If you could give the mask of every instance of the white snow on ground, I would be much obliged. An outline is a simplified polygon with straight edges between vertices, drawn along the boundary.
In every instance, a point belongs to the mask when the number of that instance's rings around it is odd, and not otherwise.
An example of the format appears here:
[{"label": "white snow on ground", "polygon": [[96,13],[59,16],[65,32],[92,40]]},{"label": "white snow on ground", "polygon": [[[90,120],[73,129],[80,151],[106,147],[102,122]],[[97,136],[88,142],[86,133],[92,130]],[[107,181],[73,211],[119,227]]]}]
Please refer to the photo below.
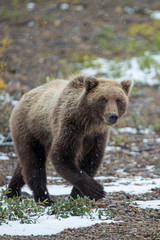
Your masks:
[{"label": "white snow on ground", "polygon": [[117,132],[124,133],[138,134],[137,133],[137,129],[135,128],[127,127],[123,127],[125,128],[121,128],[117,129]]},{"label": "white snow on ground", "polygon": [[131,194],[143,194],[147,192],[151,192],[153,188],[160,187],[160,178],[153,178],[155,179],[149,178],[143,178],[139,176],[137,176],[133,178],[125,177],[127,178],[116,178],[118,179],[114,182],[109,183],[105,183],[104,186],[105,191],[109,193],[110,192],[118,192],[122,191]]},{"label": "white snow on ground", "polygon": [[160,143],[160,138],[156,138],[154,139],[143,139],[143,142],[146,143],[155,142]]},{"label": "white snow on ground", "polygon": [[123,170],[125,169],[119,169],[116,171],[118,174],[122,174],[124,176],[129,174]]},{"label": "white snow on ground", "polygon": [[151,18],[158,20],[160,20],[160,11],[156,10],[158,11],[153,11],[150,16],[151,16]]},{"label": "white snow on ground", "polygon": [[5,139],[5,138],[0,132],[0,146],[2,144]]},{"label": "white snow on ground", "polygon": [[152,134],[153,134],[153,131],[151,129],[147,128],[143,130],[144,129],[140,129],[139,131],[135,128],[127,127],[123,127],[125,128],[121,128],[117,129],[117,132],[122,133],[128,133],[135,134],[140,133],[145,135]]},{"label": "white snow on ground", "polygon": [[[72,187],[73,186],[59,185],[48,185],[48,190],[51,195],[59,196],[62,195],[69,195],[71,191]],[[22,191],[26,192],[30,194],[32,194],[32,192],[28,186],[24,186],[22,190]]]},{"label": "white snow on ground", "polygon": [[134,151],[136,150],[132,151],[128,151],[130,152],[126,151],[127,150],[122,148],[123,147],[115,146],[109,146],[109,144],[106,148],[106,153],[111,152],[117,152],[115,151],[119,152],[120,152],[120,151],[125,153],[126,152],[128,153],[127,154],[135,156],[140,154],[141,153]]},{"label": "white snow on ground", "polygon": [[111,176],[109,177],[103,176],[100,176],[93,178],[100,181],[102,180],[113,179],[115,178]]},{"label": "white snow on ground", "polygon": [[59,7],[61,8],[59,9],[66,10],[69,8],[69,4],[67,3],[61,3]]},{"label": "white snow on ground", "polygon": [[33,10],[34,9],[36,4],[32,2],[31,2],[27,4],[27,8],[30,10]]},{"label": "white snow on ground", "polygon": [[155,200],[145,201],[135,201],[134,203],[138,205],[138,207],[144,208],[145,210],[145,208],[160,209],[160,198],[159,200]]},{"label": "white snow on ground", "polygon": [[[144,14],[145,12],[148,16],[149,14],[152,19],[160,20],[160,10],[153,11],[153,10],[146,8],[144,10]],[[125,6],[124,9],[125,12],[129,14],[133,14],[137,12],[137,10],[141,9],[140,8],[136,6],[137,7],[130,8],[132,7]]]},{"label": "white snow on ground", "polygon": [[3,105],[7,103],[11,103],[14,107],[18,102],[17,100],[14,100],[13,96],[11,96],[7,93],[4,95],[0,95],[1,104]]},{"label": "white snow on ground", "polygon": [[50,180],[54,183],[59,183],[63,182],[63,179],[60,177],[53,177],[47,176],[47,180]]},{"label": "white snow on ground", "polygon": [[15,158],[17,157],[15,153],[13,152],[7,153],[9,154],[1,152],[0,153],[0,160],[6,161],[4,160],[10,160],[10,157]]},{"label": "white snow on ground", "polygon": [[7,154],[2,152],[0,152],[0,160],[9,160],[9,158]]},{"label": "white snow on ground", "polygon": [[113,151],[118,151],[122,150],[122,148],[117,146],[107,146],[106,148],[106,152]]},{"label": "white snow on ground", "polygon": [[[152,85],[159,84],[159,80],[157,80],[157,73],[160,74],[160,69],[156,69],[154,65],[151,66],[150,69],[146,68],[141,70],[140,66],[139,61],[141,61],[141,58],[133,57],[133,58],[119,62],[116,62],[112,60],[103,59],[101,58],[97,58],[94,62],[93,60],[94,67],[90,67],[82,70],[81,73],[85,75],[95,75],[99,73],[103,74],[109,78],[118,80],[131,79],[132,79],[137,82],[144,84]],[[160,62],[160,55],[151,55],[151,57],[158,65]],[[150,53],[146,52],[146,56]]]},{"label": "white snow on ground", "polygon": [[[17,221],[11,222],[10,221],[8,225],[4,224],[2,225],[3,227],[3,234],[14,235],[32,235],[30,234],[37,235],[48,235],[55,234],[68,228],[72,228],[85,227],[93,225],[97,223],[101,223],[102,221],[102,220],[96,219],[90,219],[86,217],[80,218],[82,217],[76,217],[71,216],[70,218],[64,219],[57,219],[53,216],[44,215],[39,218],[37,223],[36,224],[16,224],[18,223]],[[112,220],[103,220],[104,223],[105,222],[110,223],[115,221]],[[95,213],[94,212],[93,217],[97,218],[97,214]]]},{"label": "white snow on ground", "polygon": [[[9,224],[2,224],[2,226],[0,226],[0,235],[5,235],[3,234],[12,235],[25,235],[23,236],[32,235],[49,235],[58,233],[68,228],[72,228],[87,227],[93,225],[97,223],[101,223],[102,221],[98,219],[97,214],[98,213],[93,213],[93,217],[95,217],[95,219],[91,219],[86,217],[81,218],[83,217],[72,216],[68,218],[64,219],[56,219],[53,215],[51,216],[47,215],[41,216],[36,224],[21,224],[17,221],[10,221]],[[112,220],[103,220],[104,223],[105,222],[110,223],[115,221]]]},{"label": "white snow on ground", "polygon": [[2,142],[1,144],[0,142],[0,146],[13,146],[13,142]]}]

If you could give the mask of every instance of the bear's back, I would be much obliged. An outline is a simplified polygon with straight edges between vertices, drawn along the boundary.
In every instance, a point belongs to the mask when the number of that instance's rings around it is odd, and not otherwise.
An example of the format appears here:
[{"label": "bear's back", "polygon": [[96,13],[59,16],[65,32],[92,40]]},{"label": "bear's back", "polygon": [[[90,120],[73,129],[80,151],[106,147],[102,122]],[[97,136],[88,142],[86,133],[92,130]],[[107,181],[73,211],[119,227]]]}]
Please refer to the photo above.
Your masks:
[{"label": "bear's back", "polygon": [[34,89],[25,94],[18,103],[13,110],[10,119],[10,128],[13,135],[14,133],[14,129],[17,128],[17,125],[23,124],[23,128],[24,127],[30,131],[33,135],[39,135],[41,130],[45,132],[50,132],[50,123],[54,109],[56,105],[56,103],[63,90],[69,82],[65,80],[55,80],[47,84],[45,84]]}]

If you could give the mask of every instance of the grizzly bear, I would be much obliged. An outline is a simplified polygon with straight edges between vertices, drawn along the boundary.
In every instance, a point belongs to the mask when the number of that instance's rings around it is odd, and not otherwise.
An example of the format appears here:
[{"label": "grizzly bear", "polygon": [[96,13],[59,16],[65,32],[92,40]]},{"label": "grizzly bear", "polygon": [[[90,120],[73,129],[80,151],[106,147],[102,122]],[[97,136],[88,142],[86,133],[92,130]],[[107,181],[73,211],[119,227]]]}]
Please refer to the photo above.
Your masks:
[{"label": "grizzly bear", "polygon": [[55,201],[49,195],[46,185],[46,159],[50,158],[57,173],[73,185],[71,196],[76,199],[77,195],[84,196],[88,196],[92,199],[98,200],[104,197],[105,193],[101,184],[93,179],[102,161],[109,135],[110,127],[125,113],[128,103],[128,98],[132,85],[132,80],[125,80],[121,82],[100,78],[80,76],[76,76],[69,80],[55,80],[47,84],[38,87],[25,94],[13,110],[10,120],[10,127],[15,149],[18,159],[17,167],[9,185],[11,192],[6,196],[11,197],[21,195],[21,189],[26,182],[33,192],[35,201],[43,201],[47,199],[46,205],[49,205]]}]

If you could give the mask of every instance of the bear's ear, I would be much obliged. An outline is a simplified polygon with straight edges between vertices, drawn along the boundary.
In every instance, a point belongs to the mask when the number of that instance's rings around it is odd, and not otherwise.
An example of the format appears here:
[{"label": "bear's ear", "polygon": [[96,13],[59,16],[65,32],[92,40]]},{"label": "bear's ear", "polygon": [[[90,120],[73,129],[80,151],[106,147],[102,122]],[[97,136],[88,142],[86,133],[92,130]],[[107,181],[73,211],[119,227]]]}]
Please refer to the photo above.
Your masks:
[{"label": "bear's ear", "polygon": [[71,83],[73,87],[77,88],[78,87],[85,87],[87,91],[91,91],[90,90],[98,85],[98,80],[94,77],[90,76],[86,77],[82,75],[78,75],[80,76],[73,77],[71,80]]},{"label": "bear's ear", "polygon": [[133,80],[123,80],[121,83],[122,88],[126,94],[126,95],[130,95],[129,94],[132,88],[133,84]]},{"label": "bear's ear", "polygon": [[84,81],[86,90],[89,91],[98,85],[98,81],[95,77],[89,76],[87,77],[85,77]]}]

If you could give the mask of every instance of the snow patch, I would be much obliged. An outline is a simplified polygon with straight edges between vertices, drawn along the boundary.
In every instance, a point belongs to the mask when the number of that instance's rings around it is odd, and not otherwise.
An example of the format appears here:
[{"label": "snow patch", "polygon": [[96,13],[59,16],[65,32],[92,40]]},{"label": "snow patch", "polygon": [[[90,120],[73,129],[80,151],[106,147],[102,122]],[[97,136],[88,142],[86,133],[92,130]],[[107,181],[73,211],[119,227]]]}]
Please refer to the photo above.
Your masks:
[{"label": "snow patch", "polygon": [[132,202],[137,205],[139,205],[137,206],[144,209],[149,208],[156,209],[160,209],[160,200],[151,200],[149,201],[138,201]]},{"label": "snow patch", "polygon": [[61,3],[60,5],[60,9],[65,10],[67,10],[69,8],[69,4],[67,3]]},{"label": "snow patch", "polygon": [[35,3],[31,2],[27,4],[27,8],[30,10],[31,10],[35,8]]},{"label": "snow patch", "polygon": [[56,234],[68,228],[72,228],[87,227],[98,223],[102,223],[102,221],[108,223],[115,222],[112,220],[99,220],[96,212],[94,211],[93,215],[94,219],[87,218],[85,215],[82,219],[82,217],[74,216],[64,219],[56,219],[54,215],[51,216],[47,215],[41,216],[38,220],[36,224],[20,224],[19,221],[10,221],[9,224],[2,224],[1,229],[1,235],[7,234],[8,235],[21,235],[25,236],[34,235],[34,236],[39,235],[49,235]]},{"label": "snow patch", "polygon": [[136,128],[126,127],[122,128],[117,129],[117,132],[122,133],[139,134],[138,133],[146,135],[151,134],[153,134],[153,131],[150,129],[149,128],[137,130]]},{"label": "snow patch", "polygon": [[158,11],[152,11],[151,16],[150,14],[151,18],[158,20],[160,20],[160,11],[156,10]]},{"label": "snow patch", "polygon": [[[107,76],[107,78],[115,79],[121,81],[125,79],[132,79],[137,82],[139,82],[143,84],[154,85],[159,84],[159,80],[157,78],[157,70],[159,75],[160,74],[160,70],[155,69],[155,67],[156,66],[152,65],[149,70],[148,68],[142,69],[140,67],[139,61],[143,60],[141,57],[137,58],[138,57],[133,57],[133,58],[126,60],[118,62],[114,61],[115,60],[110,60],[99,58],[98,58],[94,61],[93,62],[94,67],[90,67],[82,70],[81,73],[85,75],[96,75],[100,73]],[[151,57],[158,65],[160,62],[160,55],[151,55]],[[147,55],[150,53],[146,52],[145,54]],[[114,67],[115,69],[112,68]]]},{"label": "snow patch", "polygon": [[119,174],[118,177],[121,175],[123,176],[124,175],[128,175],[128,173],[123,170],[125,169],[118,169],[116,172]]},{"label": "snow patch", "polygon": [[114,180],[116,181],[109,183],[104,183],[104,187],[105,185],[108,185],[105,187],[104,188],[106,192],[118,192],[122,191],[131,194],[143,194],[147,192],[151,192],[153,188],[159,188],[160,186],[160,178],[143,178],[139,176],[137,176],[133,178],[125,177],[127,178],[119,178]]},{"label": "snow patch", "polygon": [[157,138],[153,139],[143,139],[144,144],[145,143],[149,143],[154,142],[160,143],[160,138]]},{"label": "snow patch", "polygon": [[59,183],[63,182],[63,179],[60,177],[53,177],[47,176],[47,180],[49,180],[53,182]]},{"label": "snow patch", "polygon": [[[48,190],[51,195],[59,196],[62,195],[69,195],[71,191],[72,187],[73,186],[59,185],[48,185],[47,188],[48,186]],[[26,184],[22,189],[22,191],[24,191],[31,195],[32,195],[32,191],[30,189]]]},{"label": "snow patch", "polygon": [[9,160],[9,158],[7,154],[2,152],[0,152],[0,160]]},{"label": "snow patch", "polygon": [[3,144],[3,143],[5,139],[5,138],[0,132],[0,145]]},{"label": "snow patch", "polygon": [[36,24],[35,23],[34,21],[30,21],[27,25],[28,27],[32,27]]},{"label": "snow patch", "polygon": [[107,146],[106,148],[106,152],[113,151],[118,151],[122,150],[121,147],[111,146]]},{"label": "snow patch", "polygon": [[18,102],[18,100],[14,100],[14,98],[7,93],[4,95],[0,95],[0,100],[3,102],[0,104],[5,105],[7,103],[11,103],[14,107]]}]

